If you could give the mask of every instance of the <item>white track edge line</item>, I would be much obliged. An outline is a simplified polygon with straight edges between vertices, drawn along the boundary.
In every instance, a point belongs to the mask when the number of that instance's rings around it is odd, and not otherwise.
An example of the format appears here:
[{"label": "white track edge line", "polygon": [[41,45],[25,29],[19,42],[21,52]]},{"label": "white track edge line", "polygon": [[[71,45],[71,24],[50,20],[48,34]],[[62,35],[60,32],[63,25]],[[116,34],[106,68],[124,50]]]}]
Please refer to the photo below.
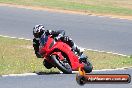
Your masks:
[{"label": "white track edge line", "polygon": [[[81,51],[87,50],[91,51],[100,52],[108,53],[121,56],[130,57],[130,56],[123,54],[111,52],[108,52],[101,50],[88,49],[82,47],[78,47],[82,50]],[[32,41],[32,39],[23,38],[21,37],[22,38],[8,36],[2,35],[0,35],[2,37],[11,38],[23,40],[28,40]]]},{"label": "white track edge line", "polygon": [[15,39],[26,40],[31,40],[33,39],[22,38],[21,36],[21,38],[8,36],[2,35],[0,35],[2,37]]},{"label": "white track edge line", "polygon": [[14,74],[2,75],[2,77],[9,77],[20,76],[18,77],[25,76],[33,76],[38,74],[36,73],[24,73],[22,74]]},{"label": "white track edge line", "polygon": [[[25,73],[21,74],[13,74],[3,75],[0,76],[4,77],[14,77],[17,76],[15,77],[19,76],[17,77],[30,76],[34,76],[39,74],[36,73]],[[128,67],[126,67],[113,69],[107,69],[95,70],[91,71],[94,72],[107,71],[112,71],[121,70],[125,70],[131,68],[132,68],[132,66]],[[80,73],[77,71],[72,71],[72,73]],[[63,72],[60,72],[60,74],[63,74]]]}]

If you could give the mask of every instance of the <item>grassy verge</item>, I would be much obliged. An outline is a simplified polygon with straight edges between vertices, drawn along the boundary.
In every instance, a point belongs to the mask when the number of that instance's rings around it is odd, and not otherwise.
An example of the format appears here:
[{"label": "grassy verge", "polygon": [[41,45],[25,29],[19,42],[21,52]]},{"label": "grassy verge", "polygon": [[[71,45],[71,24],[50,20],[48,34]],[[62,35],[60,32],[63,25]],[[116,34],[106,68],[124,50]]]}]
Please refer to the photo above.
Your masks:
[{"label": "grassy verge", "polygon": [[126,57],[112,54],[104,53],[106,52],[102,53],[101,53],[93,51],[85,51],[85,53],[88,57],[89,55],[90,60],[92,63],[94,67],[94,69],[98,69],[96,70],[101,69],[113,69],[117,68],[128,67],[132,66],[132,57]]},{"label": "grassy verge", "polygon": [[5,74],[12,74],[31,72],[41,72],[50,73],[59,71],[56,69],[47,70],[43,65],[42,62],[44,60],[36,58],[34,54],[33,50],[31,46],[32,46],[32,42],[30,41],[23,40],[13,39],[0,37],[0,42],[1,40],[0,45],[0,75]]},{"label": "grassy verge", "polygon": [[21,5],[34,6],[45,7],[59,9],[73,10],[76,11],[82,11],[90,13],[105,14],[112,15],[110,14],[119,15],[132,16],[132,0],[0,0],[0,4],[1,3],[16,4]]},{"label": "grassy verge", "polygon": [[[34,52],[32,48],[32,43],[31,41],[23,40],[14,39],[8,38],[0,37],[0,69],[0,75],[5,74],[11,74],[33,72],[38,72],[51,73],[58,72],[58,69],[54,69],[54,68],[49,70],[44,67],[42,63],[42,59],[37,59],[34,54]],[[132,66],[132,58],[124,57],[110,54],[94,52],[90,51],[85,51],[85,55],[86,54],[92,59],[90,59],[94,66],[94,69],[99,69],[116,68],[130,66]]]}]

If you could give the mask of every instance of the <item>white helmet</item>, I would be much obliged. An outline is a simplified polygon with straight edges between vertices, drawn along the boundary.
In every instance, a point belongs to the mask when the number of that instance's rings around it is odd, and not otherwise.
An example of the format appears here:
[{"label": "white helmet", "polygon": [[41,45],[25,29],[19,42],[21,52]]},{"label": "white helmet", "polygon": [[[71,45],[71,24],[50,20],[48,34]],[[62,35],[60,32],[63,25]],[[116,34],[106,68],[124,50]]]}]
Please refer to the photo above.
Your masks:
[{"label": "white helmet", "polygon": [[33,34],[35,38],[40,38],[41,36],[45,31],[44,26],[41,24],[37,24],[39,25],[35,25],[35,27],[33,29]]}]

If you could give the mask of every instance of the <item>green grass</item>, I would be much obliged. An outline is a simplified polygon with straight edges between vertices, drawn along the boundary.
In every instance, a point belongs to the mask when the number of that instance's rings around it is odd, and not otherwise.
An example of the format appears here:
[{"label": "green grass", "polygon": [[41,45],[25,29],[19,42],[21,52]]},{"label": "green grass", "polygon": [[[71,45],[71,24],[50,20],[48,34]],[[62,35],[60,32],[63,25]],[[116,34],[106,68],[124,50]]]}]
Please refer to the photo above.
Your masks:
[{"label": "green grass", "polygon": [[50,8],[63,9],[69,10],[82,11],[91,13],[104,14],[110,14],[128,16],[132,16],[132,0],[0,0],[0,3],[16,4],[20,5],[35,6],[46,7]]},{"label": "green grass", "polygon": [[1,40],[0,45],[0,75],[5,74],[15,74],[19,73],[36,72],[43,72],[47,73],[58,72],[58,70],[56,69],[47,70],[42,64],[43,59],[37,59],[34,54],[32,47],[31,48],[32,42],[30,41],[23,40],[13,39],[0,37],[0,42]]},{"label": "green grass", "polygon": [[94,69],[112,69],[126,67],[131,67],[132,65],[132,57],[119,56],[119,55],[110,54],[103,52],[105,53],[101,53],[93,51],[85,51],[85,54],[89,56],[90,60],[92,63],[94,67]]},{"label": "green grass", "polygon": [[[32,46],[32,41],[24,40],[14,39],[2,37],[0,37],[0,70],[0,75],[7,74],[13,74],[22,73],[35,72],[52,73],[58,72],[60,70],[54,68],[49,70],[44,67],[42,63],[43,59],[37,59],[35,55]],[[85,54],[89,56],[90,60],[92,63],[94,67],[94,69],[106,69],[110,68],[110,69],[123,67],[132,66],[132,57],[126,57],[110,54],[105,53],[101,53],[90,51],[85,51]]]}]

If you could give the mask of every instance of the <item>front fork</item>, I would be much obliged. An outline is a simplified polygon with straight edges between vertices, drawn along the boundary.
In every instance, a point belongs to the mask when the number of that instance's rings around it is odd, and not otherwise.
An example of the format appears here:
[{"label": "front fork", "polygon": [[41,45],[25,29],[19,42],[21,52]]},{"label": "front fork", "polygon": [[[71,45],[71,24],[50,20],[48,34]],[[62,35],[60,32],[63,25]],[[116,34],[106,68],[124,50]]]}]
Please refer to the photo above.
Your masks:
[{"label": "front fork", "polygon": [[61,53],[62,52],[53,52],[52,55],[54,55],[58,56],[61,61],[65,59],[64,58]]}]

